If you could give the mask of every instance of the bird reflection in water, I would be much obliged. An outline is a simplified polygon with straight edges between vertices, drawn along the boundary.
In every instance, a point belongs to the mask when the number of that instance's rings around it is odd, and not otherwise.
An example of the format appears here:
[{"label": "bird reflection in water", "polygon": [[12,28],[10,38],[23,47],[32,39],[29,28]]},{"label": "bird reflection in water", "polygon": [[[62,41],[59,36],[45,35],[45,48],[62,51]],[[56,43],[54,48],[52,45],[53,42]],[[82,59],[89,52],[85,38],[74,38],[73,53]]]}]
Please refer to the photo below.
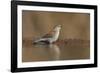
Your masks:
[{"label": "bird reflection in water", "polygon": [[42,44],[36,44],[38,45],[33,45],[37,48],[43,48],[41,49],[45,52],[42,52],[46,54],[44,55],[47,55],[50,60],[59,60],[60,58],[60,49],[58,45],[56,44],[46,44],[48,45]]},{"label": "bird reflection in water", "polygon": [[58,45],[54,44],[49,44],[49,46],[50,50],[49,48],[51,55],[52,53],[52,58],[55,60],[59,60],[60,58],[60,49]]}]

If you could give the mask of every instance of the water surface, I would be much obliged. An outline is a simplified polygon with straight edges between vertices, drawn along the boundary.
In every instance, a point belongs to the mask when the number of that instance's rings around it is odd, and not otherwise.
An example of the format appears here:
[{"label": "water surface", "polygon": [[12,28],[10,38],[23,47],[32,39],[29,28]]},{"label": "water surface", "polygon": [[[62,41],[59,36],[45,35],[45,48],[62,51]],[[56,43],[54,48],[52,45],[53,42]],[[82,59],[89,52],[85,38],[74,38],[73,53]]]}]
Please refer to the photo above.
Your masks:
[{"label": "water surface", "polygon": [[89,41],[87,40],[83,41],[85,40],[68,40],[65,42],[56,43],[50,44],[32,44],[32,41],[30,40],[25,41],[23,42],[22,55],[22,62],[28,62],[43,61],[48,61],[63,60],[76,60],[85,59],[89,59],[90,57],[90,50]]}]

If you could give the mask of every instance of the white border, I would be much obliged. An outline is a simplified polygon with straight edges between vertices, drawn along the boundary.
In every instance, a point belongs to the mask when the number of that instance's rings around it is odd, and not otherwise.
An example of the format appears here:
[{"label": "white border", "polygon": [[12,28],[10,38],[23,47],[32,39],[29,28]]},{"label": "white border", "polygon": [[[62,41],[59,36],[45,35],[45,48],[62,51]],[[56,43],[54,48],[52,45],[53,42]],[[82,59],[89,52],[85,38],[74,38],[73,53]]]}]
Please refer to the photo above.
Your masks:
[{"label": "white border", "polygon": [[[71,65],[86,64],[90,64],[94,63],[94,10],[92,9],[83,9],[69,8],[64,8],[50,7],[31,6],[19,5],[18,8],[18,13],[17,11],[18,15],[17,13],[18,17],[18,31],[17,29],[18,36],[17,37],[18,41],[17,45],[18,43],[18,48],[17,55],[18,59],[17,57],[18,63],[18,68],[33,67],[49,66],[53,66],[64,65]],[[90,46],[90,59],[84,60],[71,60],[57,61],[52,61],[38,62],[26,62],[22,63],[22,10],[28,10],[43,11],[47,11],[62,12],[67,12],[82,13],[90,13],[90,43],[91,41]]]}]

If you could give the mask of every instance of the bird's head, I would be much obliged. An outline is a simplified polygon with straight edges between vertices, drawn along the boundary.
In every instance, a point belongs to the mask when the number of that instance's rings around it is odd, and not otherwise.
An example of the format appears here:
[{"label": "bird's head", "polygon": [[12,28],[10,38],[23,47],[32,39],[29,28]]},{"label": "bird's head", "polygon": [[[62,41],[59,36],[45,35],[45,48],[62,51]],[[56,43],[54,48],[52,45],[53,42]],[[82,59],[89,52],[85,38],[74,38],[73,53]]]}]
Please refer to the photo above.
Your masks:
[{"label": "bird's head", "polygon": [[56,31],[61,29],[61,25],[56,25],[54,29]]}]

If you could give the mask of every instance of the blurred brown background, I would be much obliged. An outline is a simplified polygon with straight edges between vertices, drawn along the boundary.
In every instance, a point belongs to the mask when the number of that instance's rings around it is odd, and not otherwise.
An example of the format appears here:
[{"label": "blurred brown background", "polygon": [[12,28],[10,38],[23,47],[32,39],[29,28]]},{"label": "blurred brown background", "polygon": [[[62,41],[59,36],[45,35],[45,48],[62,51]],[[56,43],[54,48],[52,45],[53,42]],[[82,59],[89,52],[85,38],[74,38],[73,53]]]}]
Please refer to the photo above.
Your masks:
[{"label": "blurred brown background", "polygon": [[61,33],[60,34],[59,39],[70,39],[68,38],[77,39],[89,40],[90,38],[90,15],[86,13],[69,13],[65,12],[67,13],[61,12],[51,12],[35,11],[27,11],[23,10],[22,15],[22,25],[23,29],[22,27],[23,31],[22,29],[23,33],[22,31],[23,37],[23,39],[28,39],[28,40],[30,39],[31,40],[35,38],[40,37],[44,35],[50,31],[51,31],[54,26],[58,24],[62,25]]},{"label": "blurred brown background", "polygon": [[[77,13],[53,12],[34,11],[29,11],[23,10],[22,13],[22,36],[23,40],[22,57],[22,62],[26,62],[43,61],[61,60],[65,60],[88,59],[90,58],[90,44],[89,39],[90,41],[90,15],[86,13]],[[58,24],[62,25],[61,31],[60,33],[59,40],[63,40],[59,43],[46,45],[41,45],[37,44],[37,45],[32,44],[33,40],[34,40],[40,37],[45,35],[47,33],[52,30],[55,25],[56,25]]]}]

